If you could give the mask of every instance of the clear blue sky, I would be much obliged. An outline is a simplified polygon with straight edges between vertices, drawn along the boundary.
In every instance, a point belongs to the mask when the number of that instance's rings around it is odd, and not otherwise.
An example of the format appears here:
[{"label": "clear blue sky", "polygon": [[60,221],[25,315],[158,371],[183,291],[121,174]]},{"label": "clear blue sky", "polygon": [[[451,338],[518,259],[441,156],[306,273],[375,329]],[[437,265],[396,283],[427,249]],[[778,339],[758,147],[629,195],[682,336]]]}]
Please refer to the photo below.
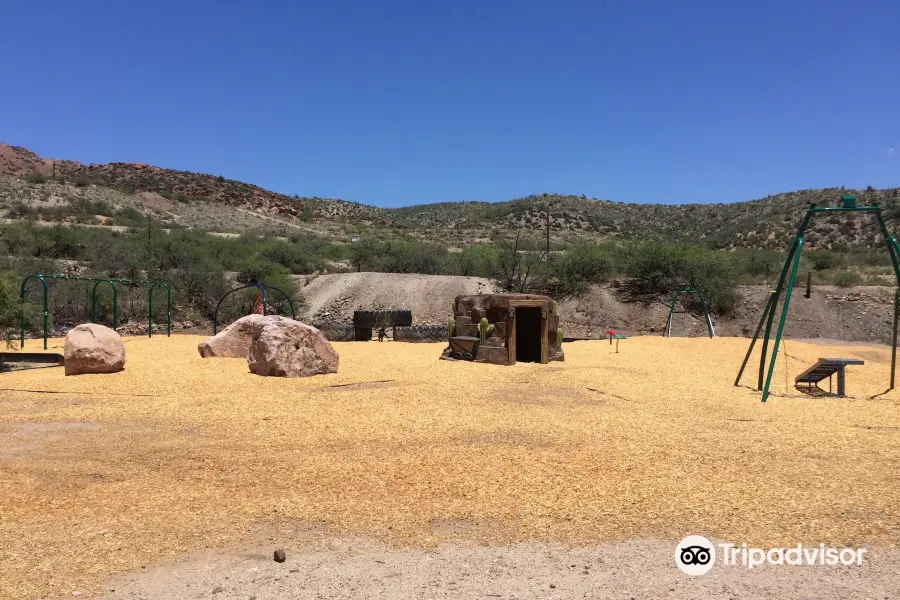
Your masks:
[{"label": "clear blue sky", "polygon": [[468,0],[185,1],[53,0],[41,2],[5,2],[0,20],[3,55],[0,59],[0,141],[27,147],[44,156],[92,162],[134,161],[240,179],[284,193],[340,198],[384,206],[455,200],[501,200],[541,192],[569,193],[622,201],[683,203],[743,200],[804,187],[900,186],[900,3],[896,0],[742,0],[591,0],[572,2]]}]

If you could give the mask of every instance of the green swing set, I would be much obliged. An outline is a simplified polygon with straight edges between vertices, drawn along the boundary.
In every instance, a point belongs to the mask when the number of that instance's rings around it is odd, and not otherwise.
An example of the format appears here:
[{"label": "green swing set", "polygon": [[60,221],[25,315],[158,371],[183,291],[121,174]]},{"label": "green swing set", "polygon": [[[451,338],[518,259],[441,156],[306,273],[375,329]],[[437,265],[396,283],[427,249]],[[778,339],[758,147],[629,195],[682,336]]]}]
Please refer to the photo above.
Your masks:
[{"label": "green swing set", "polygon": [[[117,306],[118,294],[117,284],[134,285],[146,287],[148,294],[148,337],[152,337],[153,293],[157,287],[162,287],[166,292],[167,311],[166,332],[167,336],[171,336],[171,289],[168,283],[160,281],[146,281],[78,276],[59,274],[30,274],[23,278],[20,288],[20,303],[25,304],[26,284],[34,278],[42,283],[43,326],[43,347],[45,351],[48,347],[49,317],[49,292],[48,279],[56,279],[94,282],[91,295],[91,322],[96,322],[96,309],[98,294],[98,289],[101,284],[106,283],[111,287],[113,296],[113,330],[118,328],[118,310]],[[20,322],[20,348],[24,348],[25,332],[26,324],[23,316]]]},{"label": "green swing set", "polygon": [[676,304],[681,295],[693,293],[698,295],[705,318],[709,336],[711,338],[715,337],[711,316],[708,309],[702,291],[698,288],[686,287],[678,290],[674,293],[670,303],[668,316],[663,335],[667,338],[671,337],[671,330],[674,314],[690,313],[692,312],[687,310],[679,311],[675,310]]},{"label": "green swing set", "polygon": [[[776,363],[778,348],[782,341],[784,327],[804,242],[804,235],[812,217],[821,214],[850,213],[869,213],[875,216],[889,253],[898,288],[895,292],[890,379],[889,390],[894,388],[896,364],[898,324],[898,309],[900,309],[900,248],[896,239],[889,234],[883,216],[881,207],[876,204],[869,206],[857,206],[855,196],[843,195],[841,207],[818,207],[814,204],[810,204],[793,240],[775,288],[770,294],[759,322],[734,384],[737,387],[765,323],[756,390],[762,390],[762,402],[766,402]],[[766,370],[767,351],[777,305],[783,292],[784,296],[770,361]]]}]

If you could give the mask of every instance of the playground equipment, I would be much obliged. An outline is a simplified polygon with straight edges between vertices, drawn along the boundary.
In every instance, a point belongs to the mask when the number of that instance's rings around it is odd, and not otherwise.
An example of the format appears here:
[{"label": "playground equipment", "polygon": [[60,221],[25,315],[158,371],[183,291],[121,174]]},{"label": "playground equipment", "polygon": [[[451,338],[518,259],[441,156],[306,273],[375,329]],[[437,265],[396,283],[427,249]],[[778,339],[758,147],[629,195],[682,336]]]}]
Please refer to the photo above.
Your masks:
[{"label": "playground equipment", "polygon": [[[147,287],[148,293],[148,337],[152,337],[152,309],[153,291],[160,286],[165,288],[167,296],[167,336],[171,336],[171,289],[168,283],[160,281],[145,281],[109,278],[86,277],[57,274],[30,274],[23,278],[20,288],[20,303],[24,305],[25,299],[26,285],[30,279],[36,279],[42,283],[43,317],[43,347],[46,351],[48,345],[49,313],[48,301],[49,297],[49,288],[47,279],[54,279],[84,281],[93,281],[91,308],[91,322],[96,322],[96,308],[98,287],[104,282],[111,286],[113,294],[113,330],[118,328],[118,313],[117,306],[118,290],[116,284],[134,285]],[[20,347],[24,347],[25,324],[24,315],[20,322]]]},{"label": "playground equipment", "polygon": [[[882,213],[882,208],[876,204],[871,206],[856,206],[856,196],[844,195],[841,206],[817,208],[815,204],[810,204],[793,240],[776,286],[769,297],[747,352],[735,381],[735,386],[739,385],[740,380],[758,338],[765,324],[758,376],[757,389],[762,391],[762,402],[766,402],[775,367],[778,348],[782,340],[785,322],[804,242],[804,234],[812,217],[819,214],[852,213],[857,212],[874,214],[886,243],[897,282],[900,287],[900,248],[894,237],[889,234]],[[898,310],[900,306],[900,288],[895,292],[890,380],[889,390],[895,387],[895,379],[897,342]],[[786,289],[785,295],[783,300],[771,358],[766,371],[767,351],[774,317],[779,298]]]},{"label": "playground equipment", "polygon": [[798,388],[801,383],[806,383],[810,391],[814,385],[818,389],[817,383],[828,377],[829,383],[829,394],[832,391],[831,378],[836,372],[837,378],[838,396],[845,396],[845,367],[849,365],[863,365],[864,361],[859,359],[839,358],[820,358],[817,363],[798,376],[794,381]]},{"label": "playground equipment", "polygon": [[619,353],[619,341],[622,340],[627,339],[626,335],[617,333],[615,329],[610,328],[606,330],[606,334],[612,346],[614,339],[615,341],[616,350],[615,353]]},{"label": "playground equipment", "polygon": [[702,291],[698,288],[685,287],[678,290],[674,293],[671,300],[666,324],[664,332],[665,337],[670,338],[671,330],[673,319],[673,315],[676,314],[692,313],[688,310],[676,311],[675,307],[678,300],[682,295],[692,293],[698,296],[704,313],[710,339],[715,337],[714,330],[710,314],[707,307]]},{"label": "playground equipment", "polygon": [[232,294],[241,290],[257,287],[258,293],[258,299],[261,305],[262,314],[266,315],[268,311],[267,290],[271,289],[281,294],[289,305],[291,312],[291,318],[296,320],[295,308],[289,296],[282,290],[273,286],[260,282],[253,283],[237,287],[227,292],[219,299],[214,312],[213,321],[214,329],[213,334],[217,334],[218,317],[218,313],[223,301]]}]

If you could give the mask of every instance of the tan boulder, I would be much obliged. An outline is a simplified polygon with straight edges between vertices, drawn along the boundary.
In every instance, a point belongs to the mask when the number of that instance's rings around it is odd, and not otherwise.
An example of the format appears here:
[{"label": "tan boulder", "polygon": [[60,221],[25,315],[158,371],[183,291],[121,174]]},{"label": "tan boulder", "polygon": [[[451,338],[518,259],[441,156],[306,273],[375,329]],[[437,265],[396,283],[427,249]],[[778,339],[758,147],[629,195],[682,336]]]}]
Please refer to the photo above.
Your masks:
[{"label": "tan boulder", "polygon": [[248,356],[249,371],[259,375],[289,377],[305,377],[319,374],[336,373],[338,368],[338,355],[322,333],[316,328],[285,317],[277,316],[267,316],[253,323],[253,333]]},{"label": "tan boulder", "polygon": [[125,347],[120,335],[115,331],[105,326],[93,323],[77,325],[67,333],[64,343],[64,361],[65,375],[71,375],[91,373],[114,373],[124,369],[125,359]]},{"label": "tan boulder", "polygon": [[266,317],[258,314],[251,314],[237,320],[214,336],[209,338],[198,344],[198,351],[202,357],[233,358],[247,359],[255,324]]}]

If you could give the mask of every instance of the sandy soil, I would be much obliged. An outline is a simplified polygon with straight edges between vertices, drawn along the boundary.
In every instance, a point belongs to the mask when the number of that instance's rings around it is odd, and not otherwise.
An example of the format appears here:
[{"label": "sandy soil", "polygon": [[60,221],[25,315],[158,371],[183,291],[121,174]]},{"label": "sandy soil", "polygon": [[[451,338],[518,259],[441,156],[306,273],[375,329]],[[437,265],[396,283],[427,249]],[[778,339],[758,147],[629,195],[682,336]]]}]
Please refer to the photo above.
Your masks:
[{"label": "sandy soil", "polygon": [[[673,582],[672,547],[688,533],[766,547],[798,543],[861,546],[886,552],[900,544],[900,486],[895,475],[900,464],[900,391],[886,393],[890,352],[879,347],[793,344],[778,359],[771,400],[763,406],[756,391],[732,384],[748,340],[632,338],[621,343],[619,355],[605,341],[565,344],[566,363],[504,367],[437,360],[443,344],[339,343],[340,373],[299,380],[253,377],[242,359],[200,359],[195,336],[128,340],[126,370],[112,375],[65,377],[59,368],[0,374],[0,599],[28,599],[131,589],[135,598],[168,597],[151,586],[192,579],[207,586],[172,592],[171,597],[219,597],[257,597],[245,573],[258,563],[262,575],[274,572],[268,558],[276,546],[286,547],[291,558],[279,568],[321,597],[341,597],[347,584],[361,597],[446,597],[454,580],[465,598],[471,588],[508,598],[537,596],[553,588],[562,597],[630,591],[634,597],[706,596],[705,583],[674,579],[675,592],[639,578],[645,572]],[[898,581],[894,553],[866,571],[809,575],[797,569],[766,569],[767,576],[724,573],[719,595],[786,597],[827,588],[815,578],[872,598]],[[848,374],[849,399],[812,398],[794,390],[789,381],[818,357],[837,354],[866,360]],[[546,556],[570,550],[591,559],[588,576],[561,576],[562,564]],[[304,542],[295,531],[254,538],[286,522],[323,537]],[[194,555],[195,563],[174,563],[147,581],[134,573]],[[196,553],[222,550],[221,562],[196,562]],[[634,557],[635,570],[621,569],[610,556]],[[495,570],[482,565],[480,555],[498,559]],[[388,577],[380,560],[405,577]],[[434,551],[449,557],[437,571]],[[131,572],[114,587],[108,578]]]},{"label": "sandy soil", "polygon": [[[294,526],[260,537],[238,548],[196,555],[181,561],[126,573],[106,582],[103,598],[110,600],[177,600],[197,598],[276,600],[324,598],[389,599],[585,599],[658,598],[662,599],[737,598],[747,600],[781,598],[820,600],[881,599],[894,598],[900,582],[896,567],[900,562],[900,550],[870,550],[871,558],[859,567],[765,567],[752,569],[721,565],[702,577],[689,577],[674,567],[673,542],[651,539],[578,547],[532,542],[505,547],[481,547],[465,543],[444,544],[434,550],[396,549],[366,538],[337,538],[310,534],[310,529]],[[279,565],[263,548],[287,548],[287,560]]]}]

